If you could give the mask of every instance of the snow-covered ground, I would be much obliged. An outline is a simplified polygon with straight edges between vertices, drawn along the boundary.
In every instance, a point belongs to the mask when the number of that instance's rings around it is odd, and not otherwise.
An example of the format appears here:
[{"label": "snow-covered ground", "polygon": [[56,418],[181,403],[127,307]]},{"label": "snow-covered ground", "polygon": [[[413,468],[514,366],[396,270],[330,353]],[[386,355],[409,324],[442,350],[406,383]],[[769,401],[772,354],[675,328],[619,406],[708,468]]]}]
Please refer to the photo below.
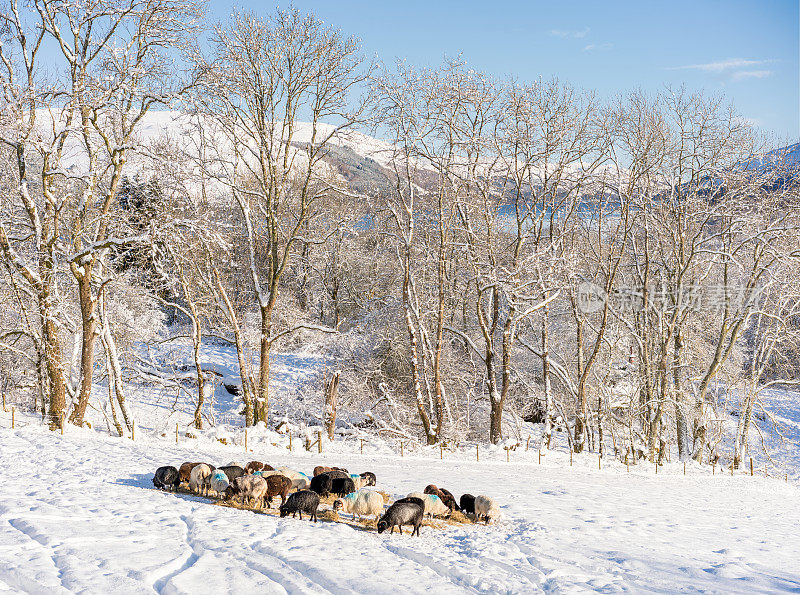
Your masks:
[{"label": "snow-covered ground", "polygon": [[[293,450],[255,438],[249,454],[239,445],[226,446],[209,439],[182,439],[178,445],[147,431],[135,440],[108,437],[87,429],[68,428],[64,436],[45,430],[34,417],[18,416],[16,429],[12,430],[8,413],[0,416],[0,466],[0,590],[35,592],[243,592],[262,587],[269,592],[509,592],[660,591],[763,592],[800,590],[800,493],[795,484],[771,478],[700,474],[682,475],[675,466],[656,475],[645,471],[626,473],[623,465],[591,470],[588,457],[569,467],[567,459],[552,456],[541,466],[534,458],[508,463],[496,456],[476,462],[448,453],[444,461],[425,456],[366,454],[335,445],[321,454]],[[491,494],[501,505],[504,518],[497,526],[458,525],[441,530],[423,527],[421,537],[380,535],[344,524],[276,517],[216,506],[204,498],[158,492],[151,485],[152,472],[160,465],[202,459],[219,465],[253,458],[310,472],[316,463],[339,463],[354,471],[372,470],[378,475],[378,488],[400,496],[433,482],[455,493]]]},{"label": "snow-covered ground", "polygon": [[[397,593],[416,592],[561,592],[672,591],[749,592],[800,591],[800,495],[797,479],[797,447],[768,435],[785,466],[769,467],[770,477],[757,476],[766,468],[757,458],[756,477],[690,464],[668,463],[657,471],[651,463],[627,467],[620,462],[590,454],[570,458],[561,443],[540,462],[537,450],[521,446],[507,455],[501,447],[481,447],[479,463],[470,444],[442,453],[437,448],[406,446],[402,458],[396,444],[360,434],[323,443],[323,453],[302,449],[303,423],[296,425],[292,452],[288,436],[262,427],[249,429],[246,453],[239,402],[218,383],[213,395],[213,427],[186,435],[193,409],[191,387],[179,395],[154,385],[128,385],[128,405],[137,425],[135,439],[108,437],[100,410],[90,410],[93,429],[68,426],[64,436],[48,431],[37,417],[17,410],[14,430],[7,412],[0,415],[0,591],[138,593],[244,592],[261,587],[269,592]],[[343,523],[299,521],[213,505],[209,499],[153,490],[152,475],[158,466],[200,460],[219,465],[257,460],[310,472],[316,464],[345,466],[353,472],[374,471],[379,489],[398,497],[434,483],[455,493],[489,494],[499,502],[504,516],[497,526],[449,525],[442,529],[423,527],[421,537],[379,534]],[[274,411],[308,411],[325,357],[310,352],[274,354],[271,389]],[[769,396],[770,412],[790,437],[797,438],[800,428],[796,395],[777,391]],[[235,368],[231,347],[211,340],[203,348],[202,362],[232,382]],[[172,374],[190,361],[188,347],[174,342],[145,362]],[[98,384],[93,403],[102,403],[106,388]],[[175,443],[175,423],[180,427],[179,444]]]}]

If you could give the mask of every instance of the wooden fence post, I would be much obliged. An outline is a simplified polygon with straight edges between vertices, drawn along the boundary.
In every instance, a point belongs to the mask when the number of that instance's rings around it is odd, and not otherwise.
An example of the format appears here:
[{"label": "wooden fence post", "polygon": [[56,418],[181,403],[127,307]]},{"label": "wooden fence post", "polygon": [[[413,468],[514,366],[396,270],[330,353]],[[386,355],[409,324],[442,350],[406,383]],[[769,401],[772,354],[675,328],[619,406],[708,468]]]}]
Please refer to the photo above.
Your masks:
[{"label": "wooden fence post", "polygon": [[601,467],[602,455],[598,454],[598,470],[601,470]]},{"label": "wooden fence post", "polygon": [[507,462],[510,462],[510,449],[506,449],[507,458]]},{"label": "wooden fence post", "polygon": [[360,454],[363,454],[363,446],[364,440],[362,439],[364,438],[360,439]]},{"label": "wooden fence post", "polygon": [[175,439],[177,445],[179,442],[179,425],[176,421],[175,435]]},{"label": "wooden fence post", "polygon": [[11,415],[12,429],[16,428],[15,427],[15,408],[13,405],[11,408]]},{"label": "wooden fence post", "polygon": [[570,466],[574,465],[573,464],[573,450],[570,446]]},{"label": "wooden fence post", "polygon": [[132,441],[135,441],[135,421],[132,421],[131,424],[131,435]]},{"label": "wooden fence post", "polygon": [[293,434],[289,433],[289,449],[291,453],[292,451],[292,435]]},{"label": "wooden fence post", "polygon": [[683,474],[686,475],[686,463],[684,460],[683,467]]},{"label": "wooden fence post", "polygon": [[65,421],[66,415],[65,413],[62,413],[61,417],[60,432],[63,437],[64,431]]},{"label": "wooden fence post", "polygon": [[2,394],[2,406],[3,412],[7,412],[8,411],[6,407],[6,396],[4,392]]},{"label": "wooden fence post", "polygon": [[752,476],[754,475],[753,466],[753,460],[751,456],[750,461],[750,475]]},{"label": "wooden fence post", "polygon": [[400,449],[401,459],[404,455],[404,444],[401,439]]},{"label": "wooden fence post", "polygon": [[443,447],[440,441],[440,460],[443,460]]},{"label": "wooden fence post", "polygon": [[318,431],[318,453],[322,453],[322,440],[321,442],[322,432],[320,431]]},{"label": "wooden fence post", "polygon": [[479,444],[476,444],[476,461],[479,461]]},{"label": "wooden fence post", "polygon": [[248,450],[248,431],[247,427],[245,427],[244,432],[244,448],[247,453]]},{"label": "wooden fence post", "polygon": [[538,464],[541,465],[541,450],[539,450],[538,453]]}]

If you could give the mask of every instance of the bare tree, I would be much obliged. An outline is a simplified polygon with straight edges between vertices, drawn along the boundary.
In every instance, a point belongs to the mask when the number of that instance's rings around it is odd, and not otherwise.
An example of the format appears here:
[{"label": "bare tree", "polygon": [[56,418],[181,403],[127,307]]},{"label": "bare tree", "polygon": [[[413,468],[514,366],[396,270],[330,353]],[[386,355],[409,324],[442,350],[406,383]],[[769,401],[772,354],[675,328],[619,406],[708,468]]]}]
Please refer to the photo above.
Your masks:
[{"label": "bare tree", "polygon": [[[355,95],[370,72],[361,58],[357,41],[323,25],[316,17],[291,9],[265,20],[246,14],[236,14],[229,26],[216,25],[212,41],[214,52],[212,59],[197,58],[197,66],[204,79],[193,102],[206,123],[214,128],[219,144],[208,170],[210,176],[229,190],[241,213],[248,243],[250,276],[261,319],[259,367],[255,398],[255,421],[267,422],[269,405],[270,348],[283,333],[273,333],[273,317],[283,277],[302,240],[306,222],[314,213],[314,206],[333,192],[320,167],[328,146],[361,120],[364,105]],[[323,124],[325,120],[338,122],[332,125]]]}]

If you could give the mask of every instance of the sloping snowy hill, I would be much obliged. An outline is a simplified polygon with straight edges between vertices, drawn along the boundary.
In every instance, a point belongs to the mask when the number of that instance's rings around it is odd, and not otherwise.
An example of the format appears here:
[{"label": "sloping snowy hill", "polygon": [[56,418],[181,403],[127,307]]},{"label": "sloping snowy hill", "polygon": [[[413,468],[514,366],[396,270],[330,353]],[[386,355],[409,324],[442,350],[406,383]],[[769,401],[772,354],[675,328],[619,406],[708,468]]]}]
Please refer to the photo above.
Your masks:
[{"label": "sloping snowy hill", "polygon": [[[44,430],[32,417],[20,416],[13,431],[7,413],[0,417],[0,464],[4,469],[0,501],[0,590],[40,593],[95,592],[151,593],[246,592],[259,588],[271,593],[332,593],[489,592],[493,593],[654,591],[765,592],[800,590],[800,492],[794,484],[771,478],[719,475],[679,475],[675,468],[657,476],[643,470],[625,474],[624,467],[594,471],[584,464],[565,465],[563,459],[538,464],[485,460],[481,462],[364,454],[288,452],[284,447],[259,442],[248,455],[240,447],[183,439],[179,446],[145,433],[134,442],[70,427],[64,436]],[[205,498],[154,491],[151,479],[156,466],[203,459],[220,465],[252,458],[308,471],[317,463],[339,463],[354,471],[371,470],[377,474],[379,488],[399,497],[433,482],[456,493],[490,494],[500,502],[504,518],[497,526],[458,525],[439,530],[423,526],[422,537],[380,535],[343,524],[276,517],[216,506]]]}]

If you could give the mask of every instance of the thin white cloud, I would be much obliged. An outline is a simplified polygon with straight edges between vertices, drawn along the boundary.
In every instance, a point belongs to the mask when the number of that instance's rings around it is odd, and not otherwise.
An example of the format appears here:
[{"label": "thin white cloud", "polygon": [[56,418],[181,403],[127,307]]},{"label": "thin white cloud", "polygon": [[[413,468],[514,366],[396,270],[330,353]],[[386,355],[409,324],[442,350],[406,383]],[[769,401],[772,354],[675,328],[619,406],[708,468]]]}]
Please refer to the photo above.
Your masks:
[{"label": "thin white cloud", "polygon": [[739,81],[749,79],[760,79],[770,77],[774,72],[770,70],[750,70],[748,71],[738,71],[733,73],[732,77],[732,81]]},{"label": "thin white cloud", "polygon": [[603,51],[611,49],[614,44],[606,42],[608,43],[594,44],[589,44],[584,47],[582,51],[586,52]]},{"label": "thin white cloud", "polygon": [[701,64],[694,64],[667,68],[667,70],[697,70],[705,72],[718,73],[724,73],[744,68],[766,64],[771,60],[756,60],[737,58],[729,58],[731,59]]},{"label": "thin white cloud", "polygon": [[557,30],[555,29],[550,31],[550,35],[555,37],[566,38],[578,39],[586,37],[590,31],[590,29],[588,26],[581,30]]}]

